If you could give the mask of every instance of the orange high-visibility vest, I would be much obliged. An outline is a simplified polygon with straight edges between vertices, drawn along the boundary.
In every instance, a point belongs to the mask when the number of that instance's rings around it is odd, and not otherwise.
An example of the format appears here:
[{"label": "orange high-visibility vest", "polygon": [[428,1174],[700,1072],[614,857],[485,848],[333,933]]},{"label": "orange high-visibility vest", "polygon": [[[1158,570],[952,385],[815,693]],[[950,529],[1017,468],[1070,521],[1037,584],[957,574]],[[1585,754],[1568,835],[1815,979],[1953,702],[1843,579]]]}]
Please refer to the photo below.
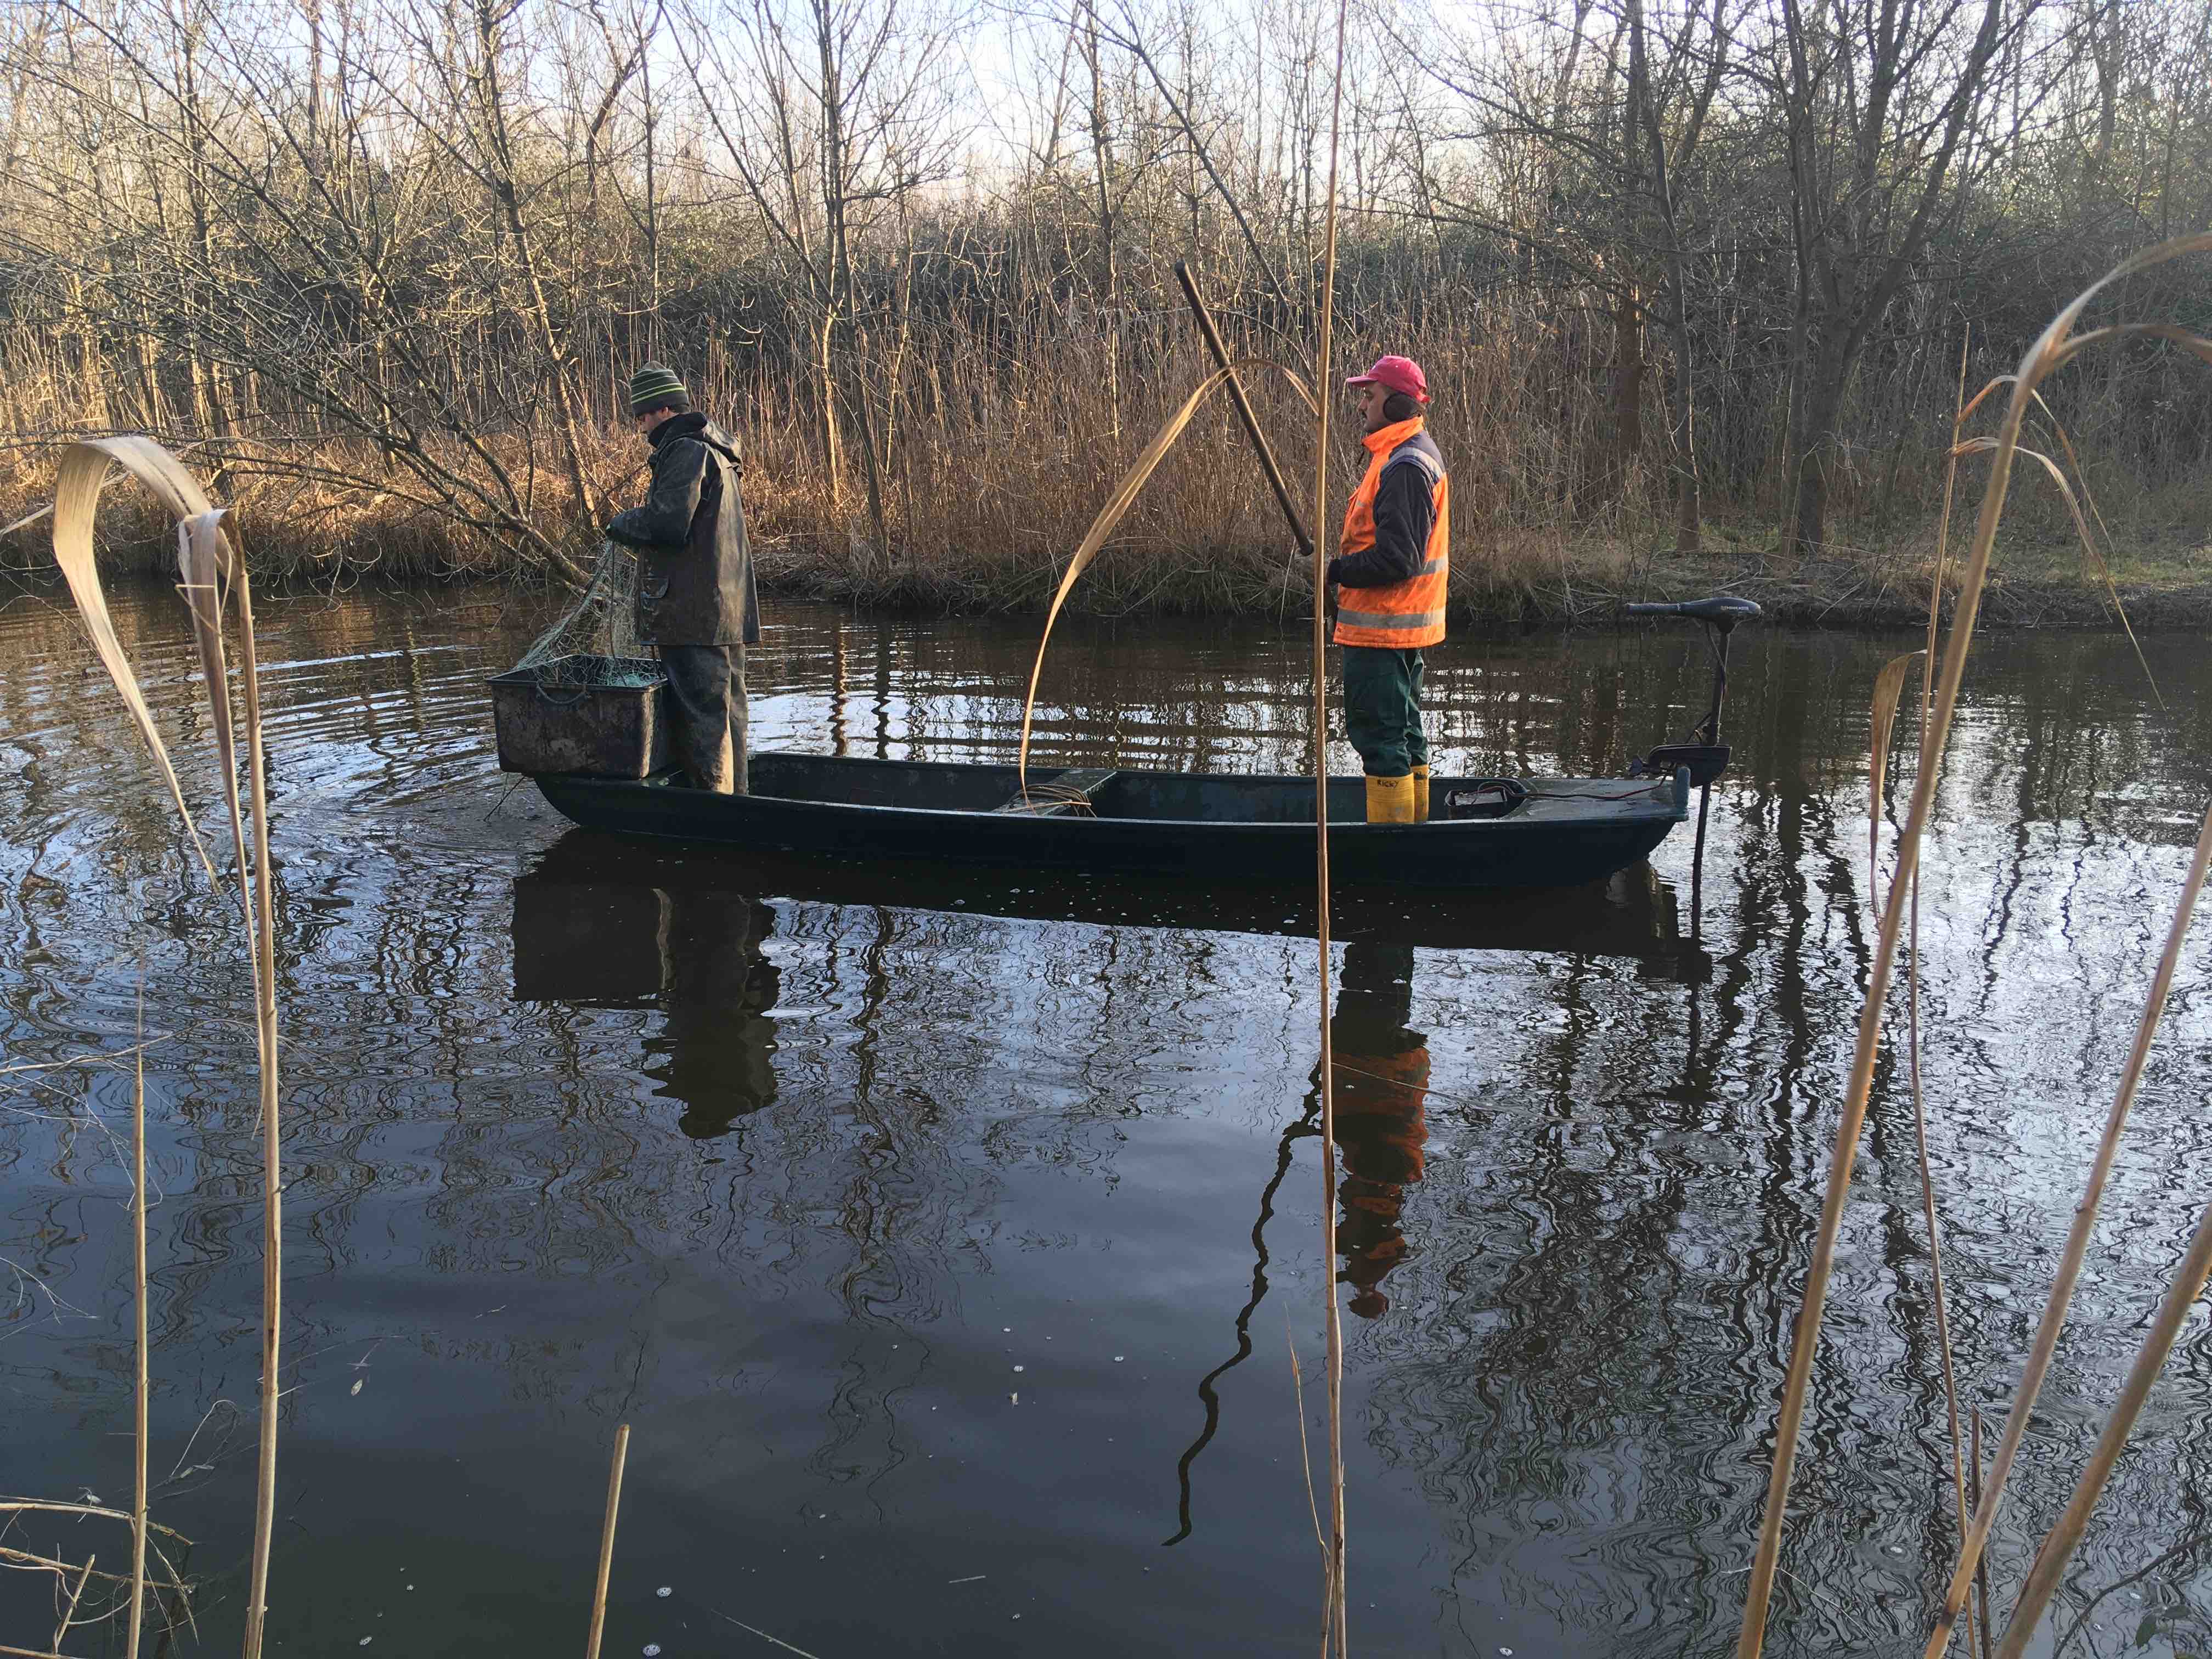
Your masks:
[{"label": "orange high-visibility vest", "polygon": [[1383,471],[1395,462],[1417,465],[1430,482],[1433,517],[1421,568],[1413,578],[1387,586],[1342,588],[1334,636],[1339,645],[1413,649],[1440,643],[1444,637],[1449,569],[1449,481],[1432,441],[1414,442],[1423,434],[1424,421],[1419,416],[1364,435],[1363,441],[1371,457],[1368,468],[1347,508],[1340,548],[1346,556],[1365,550],[1375,544],[1373,504]]}]

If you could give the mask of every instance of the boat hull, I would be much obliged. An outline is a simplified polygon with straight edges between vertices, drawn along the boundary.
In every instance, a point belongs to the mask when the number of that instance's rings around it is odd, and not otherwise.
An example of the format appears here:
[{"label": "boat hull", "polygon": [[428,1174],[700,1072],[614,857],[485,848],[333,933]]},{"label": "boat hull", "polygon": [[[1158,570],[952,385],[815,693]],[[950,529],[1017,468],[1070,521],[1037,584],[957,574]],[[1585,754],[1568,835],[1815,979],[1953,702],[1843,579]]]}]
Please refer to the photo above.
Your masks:
[{"label": "boat hull", "polygon": [[[728,797],[647,781],[543,775],[535,779],[550,805],[580,826],[614,833],[842,860],[962,864],[1103,874],[1126,873],[1263,883],[1310,883],[1315,870],[1310,778],[1118,771],[1094,796],[1096,816],[996,810],[1020,788],[1014,768],[761,753],[750,758],[752,793]],[[1530,782],[1531,796],[1505,817],[1381,826],[1364,823],[1363,780],[1334,777],[1330,787],[1332,879],[1340,884],[1450,889],[1568,886],[1601,879],[1644,858],[1687,813],[1687,781],[1548,780]],[[1435,800],[1470,780],[1434,779]],[[1032,790],[1049,789],[1052,773],[1032,769]]]}]

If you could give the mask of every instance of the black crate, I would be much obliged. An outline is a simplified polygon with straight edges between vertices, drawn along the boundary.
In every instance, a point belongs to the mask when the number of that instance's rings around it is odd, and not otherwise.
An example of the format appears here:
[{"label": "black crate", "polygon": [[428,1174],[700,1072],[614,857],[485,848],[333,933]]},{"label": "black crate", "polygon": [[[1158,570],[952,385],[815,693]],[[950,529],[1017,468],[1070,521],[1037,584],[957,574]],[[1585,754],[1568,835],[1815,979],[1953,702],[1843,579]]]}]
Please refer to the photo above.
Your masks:
[{"label": "black crate", "polygon": [[642,778],[667,766],[666,675],[658,662],[649,659],[568,656],[509,672],[489,680],[500,767],[527,775],[567,774],[628,779]]}]

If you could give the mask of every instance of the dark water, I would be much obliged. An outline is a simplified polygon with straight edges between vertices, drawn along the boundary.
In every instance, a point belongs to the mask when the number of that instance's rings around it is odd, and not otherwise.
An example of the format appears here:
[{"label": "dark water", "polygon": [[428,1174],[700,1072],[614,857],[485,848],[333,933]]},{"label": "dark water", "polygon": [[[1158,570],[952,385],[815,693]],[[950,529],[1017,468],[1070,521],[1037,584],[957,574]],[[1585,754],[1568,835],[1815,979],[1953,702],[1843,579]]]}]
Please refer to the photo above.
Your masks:
[{"label": "dark water", "polygon": [[[270,1632],[282,1651],[476,1655],[580,1650],[613,1425],[634,1425],[606,1652],[776,1653],[734,1620],[817,1655],[1311,1652],[1318,1584],[1290,1346],[1315,1404],[1320,1346],[1315,966],[1308,906],[1228,893],[757,866],[583,836],[494,770],[483,678],[512,661],[524,623],[490,594],[266,602],[289,1137],[287,1396]],[[1723,1651],[1736,1628],[1778,1393],[1869,953],[1864,738],[1874,672],[1908,641],[1766,634],[1744,640],[1730,721],[1741,766],[1717,793],[1693,951],[1688,833],[1605,891],[1351,917],[1337,1034],[1346,1056],[1344,1223],[1353,1637],[1364,1654],[1670,1655]],[[1995,639],[1978,655],[1930,860],[1925,921],[1930,1091],[1962,1376],[1996,1423],[2057,1253],[2212,779],[2202,637],[2152,641],[2161,711],[2122,641],[2078,636]],[[234,1644],[251,1516],[259,1246],[248,969],[73,623],[35,596],[0,609],[0,1038],[15,1066],[127,1048],[143,968],[153,1153],[156,1516],[194,1539],[201,1651]],[[1886,1068],[1844,1234],[1770,1652],[1905,1652],[1948,1554],[1942,1407],[1907,1101]],[[0,1492],[128,1501],[131,1368],[123,1071],[0,1077]],[[2206,973],[2191,950],[1994,1557],[2010,1585],[2066,1492],[2206,1197]],[[866,621],[784,605],[752,670],[763,744],[953,759],[1010,754],[1028,626]],[[1048,670],[1040,743],[1066,761],[1275,770],[1304,760],[1302,641],[1152,624],[1071,634]],[[1704,692],[1697,642],[1659,634],[1450,644],[1431,663],[1440,765],[1582,775],[1682,730]],[[2074,1571],[2057,1631],[2105,1589],[2069,1652],[2174,1654],[2212,1642],[2212,1357],[2201,1321],[2188,1331]],[[206,819],[217,799],[173,598],[131,601],[122,624]],[[39,1516],[4,1541],[128,1564],[123,1529]],[[55,1623],[43,1579],[0,1579],[0,1644],[42,1644]]]}]

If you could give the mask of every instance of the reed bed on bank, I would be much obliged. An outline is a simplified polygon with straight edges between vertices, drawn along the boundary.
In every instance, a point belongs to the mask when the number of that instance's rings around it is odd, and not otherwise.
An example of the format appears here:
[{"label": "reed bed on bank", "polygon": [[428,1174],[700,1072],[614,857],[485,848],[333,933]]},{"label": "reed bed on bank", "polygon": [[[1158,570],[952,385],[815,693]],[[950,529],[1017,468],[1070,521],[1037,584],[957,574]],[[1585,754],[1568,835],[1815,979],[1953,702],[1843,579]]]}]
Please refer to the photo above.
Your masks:
[{"label": "reed bed on bank", "polygon": [[[744,496],[764,580],[784,593],[934,610],[1042,611],[1098,504],[1209,364],[1187,319],[1173,307],[1103,322],[1088,312],[994,327],[954,315],[919,333],[879,410],[881,524],[852,454],[833,465],[818,437],[813,387],[724,359],[689,369],[700,402],[745,446]],[[1436,394],[1431,420],[1454,470],[1454,603],[1462,614],[1574,618],[1620,596],[1753,581],[1784,614],[1859,621],[1917,611],[1930,554],[1916,515],[1940,487],[1941,463],[1913,452],[1898,465],[1838,472],[1835,532],[1818,555],[1783,551],[1774,481],[1758,470],[1708,486],[1703,553],[1674,553],[1663,454],[1608,461],[1604,386],[1553,319],[1510,298],[1480,309],[1432,308],[1416,343]],[[419,467],[273,401],[240,408],[223,433],[154,429],[256,526],[247,554],[257,578],[335,584],[365,579],[551,574],[553,556],[585,562],[598,527],[546,433],[501,426],[421,437]],[[1104,615],[1148,610],[1285,614],[1308,603],[1310,579],[1251,477],[1241,436],[1224,407],[1203,410],[1101,554],[1073,605]],[[2144,488],[2120,471],[2126,515],[2107,527],[2124,578],[2212,582],[2212,552],[2197,574],[2208,489],[2185,481]],[[2057,496],[2021,504],[2007,581],[2035,583],[2034,605],[2070,622],[2110,617],[2072,556],[2067,508]],[[100,434],[58,397],[47,419],[18,420],[19,436],[0,440],[0,526],[50,501],[55,445]],[[607,386],[595,385],[580,436],[584,489],[599,504],[635,500],[647,455]],[[148,504],[126,500],[101,517],[103,568],[165,568],[167,526]],[[1256,409],[1290,471],[1311,471],[1311,418],[1287,391],[1255,384]],[[1369,306],[1340,334],[1343,361],[1407,347],[1401,329]],[[1284,342],[1231,306],[1223,320],[1237,354],[1280,357]],[[0,539],[0,567],[42,563],[45,532],[34,523]],[[1339,431],[1340,463],[1357,461],[1356,434]],[[10,391],[33,413],[46,404],[19,381]]]}]

